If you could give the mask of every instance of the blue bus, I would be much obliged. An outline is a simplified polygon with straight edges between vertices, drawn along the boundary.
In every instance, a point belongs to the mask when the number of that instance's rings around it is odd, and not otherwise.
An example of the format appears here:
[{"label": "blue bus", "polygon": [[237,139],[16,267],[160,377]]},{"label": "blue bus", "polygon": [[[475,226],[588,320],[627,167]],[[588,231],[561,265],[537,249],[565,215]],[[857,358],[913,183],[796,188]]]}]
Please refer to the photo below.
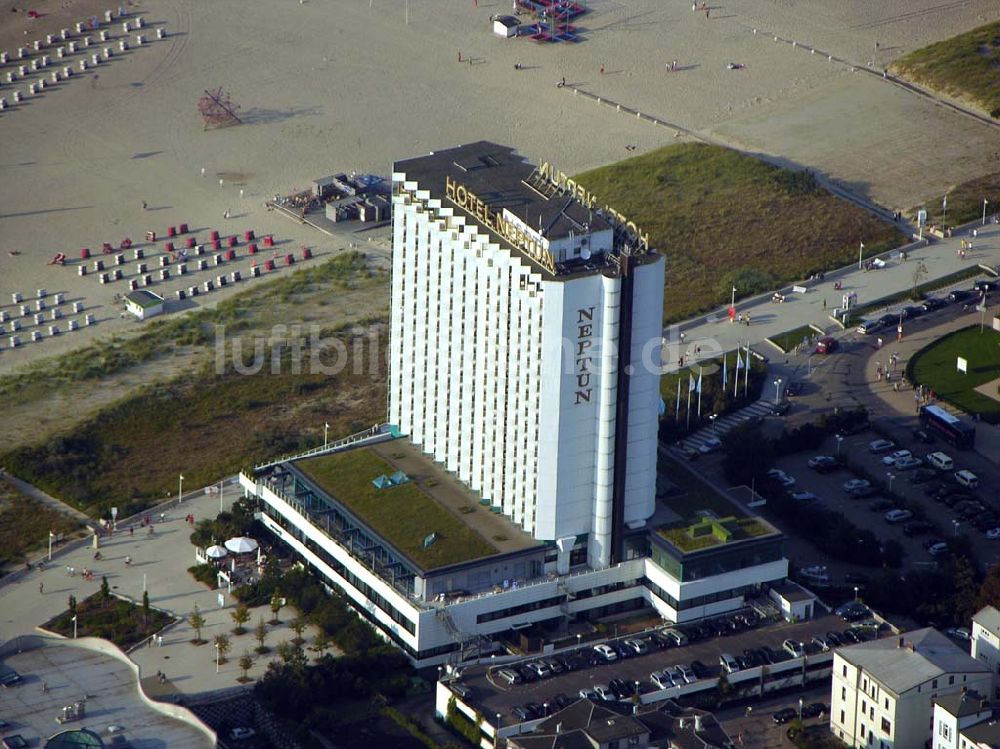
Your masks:
[{"label": "blue bus", "polygon": [[919,415],[921,424],[928,430],[932,430],[950,444],[960,449],[973,449],[975,439],[975,427],[964,422],[960,419],[937,405],[925,405],[920,407]]}]

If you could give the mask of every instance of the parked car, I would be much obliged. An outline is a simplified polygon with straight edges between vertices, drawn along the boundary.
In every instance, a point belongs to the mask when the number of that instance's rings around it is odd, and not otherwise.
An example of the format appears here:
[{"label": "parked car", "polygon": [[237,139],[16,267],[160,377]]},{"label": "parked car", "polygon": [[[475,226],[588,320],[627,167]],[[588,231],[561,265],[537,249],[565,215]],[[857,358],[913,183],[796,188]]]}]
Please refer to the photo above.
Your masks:
[{"label": "parked car", "polygon": [[807,463],[808,467],[820,473],[824,473],[834,470],[838,467],[838,463],[834,457],[823,455],[811,457]]},{"label": "parked car", "polygon": [[890,313],[882,315],[878,320],[882,327],[892,327],[898,324],[902,317],[900,313]]},{"label": "parked car", "polygon": [[719,661],[721,667],[725,673],[730,674],[736,673],[740,670],[739,666],[735,658],[730,654],[725,653],[720,654]]},{"label": "parked car", "polygon": [[896,524],[904,522],[912,518],[913,514],[910,510],[894,509],[887,512],[884,517],[886,522],[892,524]]},{"label": "parked car", "polygon": [[842,485],[845,492],[850,492],[863,487],[869,487],[870,483],[868,480],[855,478],[849,480]]},{"label": "parked car", "polygon": [[825,652],[830,650],[832,646],[828,639],[822,635],[818,634],[811,638],[811,643],[817,647],[820,651]]},{"label": "parked car", "polygon": [[772,719],[775,725],[783,725],[797,718],[798,714],[796,710],[792,708],[784,708],[772,714]]},{"label": "parked car", "polygon": [[956,639],[968,641],[972,638],[971,637],[969,630],[965,628],[945,628],[945,634]]},{"label": "parked car", "polygon": [[856,329],[859,334],[866,335],[874,332],[882,327],[881,321],[873,319],[871,320],[863,320]]},{"label": "parked car", "polygon": [[927,550],[930,555],[935,557],[940,556],[948,552],[949,548],[947,543],[943,541],[937,541],[928,547]]},{"label": "parked car", "polygon": [[1000,288],[1000,284],[996,280],[984,279],[978,279],[973,286],[973,290],[979,292],[980,294],[989,292]]},{"label": "parked car", "polygon": [[524,707],[532,717],[538,718],[539,717],[546,717],[548,713],[547,709],[537,702],[527,702]]},{"label": "parked car", "polygon": [[800,502],[810,502],[819,500],[818,496],[812,492],[808,491],[798,491],[800,492],[795,492],[789,495],[792,500]]},{"label": "parked car", "polygon": [[697,679],[706,678],[710,672],[708,667],[704,663],[699,660],[695,660],[690,663],[690,668]]},{"label": "parked car", "polygon": [[229,737],[232,740],[243,740],[251,738],[255,735],[255,731],[253,728],[245,727],[236,727],[230,730]]},{"label": "parked car", "polygon": [[802,709],[802,718],[811,718],[823,716],[827,711],[827,707],[824,703],[816,702],[805,706]]},{"label": "parked car", "polygon": [[604,643],[596,645],[592,648],[598,656],[606,662],[613,662],[618,660],[618,654],[615,649]]},{"label": "parked car", "polygon": [[600,700],[595,692],[591,689],[579,689],[578,696],[583,699],[588,699],[594,701]]},{"label": "parked car", "polygon": [[617,699],[614,694],[609,685],[598,684],[593,686],[593,692],[597,695],[598,699],[602,700],[606,702],[611,702]]},{"label": "parked car", "polygon": [[947,305],[947,301],[941,298],[935,297],[927,297],[921,305],[925,312],[929,312],[943,307]]},{"label": "parked car", "polygon": [[971,290],[961,289],[957,289],[947,294],[947,299],[950,303],[954,303],[964,301],[974,296],[974,292]]},{"label": "parked car", "polygon": [[716,451],[721,448],[721,441],[715,437],[708,437],[698,448],[699,452],[703,454],[708,454]]},{"label": "parked car", "polygon": [[771,410],[771,414],[777,416],[783,416],[790,410],[791,404],[786,401],[782,401],[782,402],[772,405]]},{"label": "parked car", "polygon": [[838,341],[831,337],[827,336],[819,339],[816,344],[815,351],[816,354],[825,355],[835,352],[839,347]]},{"label": "parked car", "polygon": [[646,640],[638,638],[634,638],[632,639],[628,639],[623,642],[624,645],[630,648],[638,655],[643,655],[649,652],[649,646]]},{"label": "parked car", "polygon": [[556,705],[558,709],[563,709],[574,703],[576,701],[562,693],[558,693],[552,698],[552,702]]},{"label": "parked car", "polygon": [[895,470],[902,472],[916,469],[923,465],[923,461],[919,458],[914,456],[897,459],[894,465]]},{"label": "parked car", "polygon": [[867,486],[860,486],[853,489],[848,492],[850,497],[856,499],[861,499],[870,497],[878,493],[875,487],[869,485]]},{"label": "parked car", "polygon": [[650,679],[657,688],[662,690],[671,688],[675,685],[669,674],[665,671],[660,670],[658,671],[653,671],[650,675]]},{"label": "parked car", "polygon": [[525,667],[533,672],[539,679],[543,679],[553,675],[552,669],[544,661],[535,661],[525,664]]},{"label": "parked car", "polygon": [[634,682],[627,682],[623,679],[619,678],[614,678],[609,681],[609,687],[612,691],[617,699],[622,699],[631,695],[635,692]]},{"label": "parked car", "polygon": [[968,470],[963,469],[954,473],[954,478],[957,483],[966,488],[972,490],[976,490],[979,485],[978,477],[975,474]]},{"label": "parked car", "polygon": [[803,643],[790,639],[786,639],[782,644],[783,649],[793,657],[803,657],[805,653]]},{"label": "parked car", "polygon": [[862,620],[871,616],[871,610],[864,604],[859,601],[851,601],[835,609],[834,613],[839,616],[846,622],[853,622]]},{"label": "parked car", "polygon": [[520,674],[516,671],[509,668],[498,670],[496,673],[497,678],[509,685],[520,684],[523,680]]},{"label": "parked car", "polygon": [[909,481],[914,484],[925,483],[934,479],[937,475],[937,473],[934,469],[922,467],[917,467],[909,477]]},{"label": "parked car", "polygon": [[685,683],[692,683],[696,681],[698,677],[692,667],[683,664],[677,666],[676,669],[679,672]]},{"label": "parked car", "polygon": [[775,468],[773,468],[767,471],[766,476],[775,481],[785,488],[789,488],[795,485],[796,479],[786,473],[782,470]]},{"label": "parked car", "polygon": [[990,540],[996,540],[1000,539],[1000,526],[988,529],[985,533],[986,538]]},{"label": "parked car", "polygon": [[905,524],[902,529],[905,536],[911,537],[921,535],[929,532],[934,528],[933,524],[927,521],[919,520],[913,520]]},{"label": "parked car", "polygon": [[[891,466],[895,464],[898,459],[913,457],[911,451],[907,449],[901,449],[895,451],[890,454],[883,457],[882,459],[882,463],[887,466]],[[877,452],[873,448],[872,452]]]},{"label": "parked car", "polygon": [[511,714],[518,720],[521,722],[525,722],[534,719],[534,715],[526,706],[516,705],[510,709]]},{"label": "parked car", "polygon": [[692,461],[698,458],[701,454],[696,448],[689,446],[684,446],[680,448],[680,452],[683,457],[689,461]]},{"label": "parked car", "polygon": [[911,305],[904,307],[900,310],[900,314],[903,319],[912,319],[920,316],[924,313],[924,309],[920,306]]},{"label": "parked car", "polygon": [[888,451],[895,447],[895,443],[885,439],[878,439],[869,443],[868,447],[871,453],[879,453]]},{"label": "parked car", "polygon": [[833,647],[838,647],[844,644],[844,641],[840,633],[834,631],[830,631],[825,634],[826,639],[830,642]]}]

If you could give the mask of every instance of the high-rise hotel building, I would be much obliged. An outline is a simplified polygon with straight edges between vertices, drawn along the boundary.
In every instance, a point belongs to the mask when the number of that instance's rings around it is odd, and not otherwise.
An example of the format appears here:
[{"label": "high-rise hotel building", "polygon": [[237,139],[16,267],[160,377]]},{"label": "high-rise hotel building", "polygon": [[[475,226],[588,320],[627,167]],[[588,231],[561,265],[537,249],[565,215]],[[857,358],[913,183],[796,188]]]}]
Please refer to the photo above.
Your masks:
[{"label": "high-rise hotel building", "polygon": [[393,174],[393,246],[389,405],[389,422],[533,537],[571,547],[577,538],[586,538],[586,558],[594,569],[621,561],[624,528],[641,526],[654,512],[664,262],[637,229],[596,203],[584,190],[547,168],[531,166],[510,148],[487,142],[478,142],[395,163]]},{"label": "high-rise hotel building", "polygon": [[393,251],[388,422],[343,440],[258,465],[239,479],[262,524],[323,582],[343,593],[366,619],[420,666],[467,660],[496,649],[502,639],[525,628],[557,633],[574,619],[606,617],[649,607],[671,622],[687,622],[739,609],[787,576],[782,535],[760,518],[707,516],[691,525],[656,500],[659,358],[664,262],[636,226],[548,165],[533,167],[507,147],[481,141],[398,163],[393,168]]}]

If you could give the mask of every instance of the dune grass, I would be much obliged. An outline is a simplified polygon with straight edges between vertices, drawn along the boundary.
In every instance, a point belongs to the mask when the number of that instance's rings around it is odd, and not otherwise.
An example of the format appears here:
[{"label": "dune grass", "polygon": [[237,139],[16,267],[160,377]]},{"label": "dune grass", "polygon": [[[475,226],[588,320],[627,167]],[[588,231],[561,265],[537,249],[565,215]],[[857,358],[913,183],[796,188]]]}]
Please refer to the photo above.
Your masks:
[{"label": "dune grass", "polygon": [[876,254],[903,243],[906,238],[891,225],[821,189],[811,172],[787,170],[726,148],[701,144],[684,144],[666,147],[576,176],[604,204],[611,205],[650,234],[651,244],[667,257],[664,322],[679,321],[729,302],[733,285],[741,299],[820,271],[856,261],[858,244],[863,241],[868,254]]},{"label": "dune grass", "polygon": [[959,35],[911,52],[893,63],[891,69],[895,74],[921,85],[975,105],[993,117],[1000,119],[1000,21],[996,21]]},{"label": "dune grass", "polygon": [[[983,213],[983,200],[987,200],[987,218],[1000,210],[1000,172],[994,172],[957,185],[947,191],[947,213],[943,209],[943,196],[929,196],[921,206],[914,207],[911,211],[914,215],[920,207],[927,208],[929,222],[955,226],[982,219]],[[995,75],[1000,79],[1000,67]]]},{"label": "dune grass", "polygon": [[48,535],[50,531],[60,536],[68,537],[83,529],[82,525],[67,515],[33,501],[23,495],[5,480],[0,479],[0,568],[21,565],[26,557],[47,549]]}]

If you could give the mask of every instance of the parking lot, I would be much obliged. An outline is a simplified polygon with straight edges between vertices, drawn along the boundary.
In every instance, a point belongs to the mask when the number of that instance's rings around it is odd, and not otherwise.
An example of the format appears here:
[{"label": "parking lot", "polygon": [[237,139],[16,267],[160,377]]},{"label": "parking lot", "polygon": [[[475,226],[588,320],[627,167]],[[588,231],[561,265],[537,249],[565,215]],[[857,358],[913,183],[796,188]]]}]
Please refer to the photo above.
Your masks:
[{"label": "parking lot", "polygon": [[[533,702],[551,714],[559,701],[575,700],[582,690],[591,691],[597,686],[607,686],[617,678],[627,687],[626,700],[634,693],[637,685],[640,693],[658,691],[649,678],[652,672],[680,665],[694,664],[699,676],[715,685],[720,675],[720,654],[725,653],[744,659],[752,651],[772,657],[772,663],[792,659],[792,655],[783,649],[782,643],[787,639],[806,644],[806,653],[815,655],[823,650],[811,642],[815,635],[825,636],[831,631],[838,635],[853,626],[837,616],[828,614],[802,623],[781,622],[726,636],[716,636],[682,646],[659,650],[651,644],[649,653],[618,659],[610,663],[597,662],[592,644],[554,655],[564,660],[575,655],[587,662],[581,668],[542,678],[532,675],[527,666],[538,658],[528,658],[514,663],[494,666],[477,666],[465,669],[458,683],[467,690],[464,700],[490,719],[499,714],[504,725],[511,721],[522,722],[511,711]],[[498,671],[514,667],[524,681],[510,685],[497,675]],[[865,637],[874,637],[874,629],[855,629]]]}]

